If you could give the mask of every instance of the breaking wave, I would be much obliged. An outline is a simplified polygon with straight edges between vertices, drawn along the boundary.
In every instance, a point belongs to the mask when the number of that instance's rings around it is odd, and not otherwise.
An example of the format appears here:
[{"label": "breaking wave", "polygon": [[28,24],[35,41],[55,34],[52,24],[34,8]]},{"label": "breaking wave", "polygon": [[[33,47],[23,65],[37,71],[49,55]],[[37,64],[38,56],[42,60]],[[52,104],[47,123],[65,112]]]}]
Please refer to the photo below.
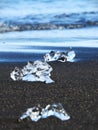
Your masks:
[{"label": "breaking wave", "polygon": [[5,32],[18,31],[35,30],[45,30],[62,29],[68,29],[83,28],[87,27],[98,26],[98,12],[84,12],[80,13],[74,13],[66,14],[66,13],[58,15],[49,14],[45,15],[28,15],[24,17],[17,17],[9,18],[7,17],[8,18],[1,17],[0,20],[0,33]]}]

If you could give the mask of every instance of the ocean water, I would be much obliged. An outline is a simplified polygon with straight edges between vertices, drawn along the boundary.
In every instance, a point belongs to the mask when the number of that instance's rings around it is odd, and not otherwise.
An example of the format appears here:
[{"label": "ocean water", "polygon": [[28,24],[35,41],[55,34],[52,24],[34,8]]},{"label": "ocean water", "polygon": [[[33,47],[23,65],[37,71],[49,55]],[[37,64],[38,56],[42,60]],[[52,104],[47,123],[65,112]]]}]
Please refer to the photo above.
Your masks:
[{"label": "ocean water", "polygon": [[88,60],[98,59],[98,1],[96,0],[84,0],[86,1],[80,0],[1,0],[0,3],[0,62],[25,62],[29,60],[43,59],[44,54],[52,50],[67,51],[71,46],[76,53],[76,56],[75,61],[79,61]]}]

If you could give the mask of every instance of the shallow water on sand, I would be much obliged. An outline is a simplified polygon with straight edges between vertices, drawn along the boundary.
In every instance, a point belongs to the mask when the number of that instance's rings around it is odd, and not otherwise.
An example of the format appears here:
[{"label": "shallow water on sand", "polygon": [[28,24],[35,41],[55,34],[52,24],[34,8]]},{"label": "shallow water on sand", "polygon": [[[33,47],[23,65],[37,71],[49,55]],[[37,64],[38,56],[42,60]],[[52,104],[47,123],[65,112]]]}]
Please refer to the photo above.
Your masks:
[{"label": "shallow water on sand", "polygon": [[36,60],[38,59],[43,60],[43,55],[46,53],[52,51],[50,50],[59,51],[65,51],[69,49],[71,46],[76,52],[76,56],[75,61],[81,60],[92,59],[98,58],[98,28],[96,27],[92,28],[74,29],[68,30],[70,29],[64,30],[57,30],[31,31],[15,32],[1,33],[0,36],[0,61],[3,62],[5,61],[10,62],[24,62],[30,60]]}]

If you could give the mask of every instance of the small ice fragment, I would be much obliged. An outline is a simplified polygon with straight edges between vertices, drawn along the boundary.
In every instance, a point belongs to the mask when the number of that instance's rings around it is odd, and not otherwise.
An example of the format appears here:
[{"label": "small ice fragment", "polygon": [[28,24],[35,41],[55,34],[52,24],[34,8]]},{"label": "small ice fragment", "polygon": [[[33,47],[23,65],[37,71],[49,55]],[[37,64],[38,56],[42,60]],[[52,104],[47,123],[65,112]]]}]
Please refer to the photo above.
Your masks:
[{"label": "small ice fragment", "polygon": [[48,63],[40,61],[36,60],[38,61],[32,62],[28,62],[26,66],[25,66],[21,69],[17,67],[15,67],[14,71],[11,72],[10,77],[15,81],[21,80],[24,81],[33,81],[31,82],[35,81],[39,81],[47,83],[50,83],[55,82],[50,78],[51,74],[52,69],[53,70],[52,68]]},{"label": "small ice fragment", "polygon": [[36,121],[35,122],[39,120],[41,118],[40,111],[39,107],[35,107],[27,109],[27,111],[21,116],[19,120],[22,120],[28,117],[30,117],[32,121]]},{"label": "small ice fragment", "polygon": [[75,53],[72,49],[68,50],[70,51],[64,52],[55,51],[57,52],[53,51],[49,52],[51,53],[46,53],[44,57],[44,59],[46,62],[53,61],[58,61],[63,62],[70,61],[70,62],[74,59],[76,54]]},{"label": "small ice fragment", "polygon": [[16,66],[14,70],[10,75],[10,76],[14,81],[17,80],[21,80],[23,75],[22,72],[22,70],[17,67]]},{"label": "small ice fragment", "polygon": [[67,55],[67,61],[72,61],[75,57],[76,55],[74,51],[69,51]]},{"label": "small ice fragment", "polygon": [[50,116],[54,116],[62,120],[63,121],[71,119],[70,118],[70,117],[67,113],[63,107],[61,103],[57,103],[59,104],[53,104],[49,105],[51,104],[48,105],[44,108],[43,108],[39,105],[36,107],[31,108],[27,109],[27,111],[21,116],[19,120],[22,120],[29,117],[30,119],[31,117],[31,120],[36,122],[37,121],[42,118],[46,118]]}]

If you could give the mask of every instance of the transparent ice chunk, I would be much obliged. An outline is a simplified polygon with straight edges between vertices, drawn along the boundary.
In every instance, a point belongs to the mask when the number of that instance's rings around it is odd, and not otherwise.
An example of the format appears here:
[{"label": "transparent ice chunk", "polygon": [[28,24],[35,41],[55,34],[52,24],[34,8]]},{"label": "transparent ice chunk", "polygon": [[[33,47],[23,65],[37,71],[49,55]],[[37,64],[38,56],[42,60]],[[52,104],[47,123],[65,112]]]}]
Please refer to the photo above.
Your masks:
[{"label": "transparent ice chunk", "polygon": [[38,107],[28,108],[26,112],[21,116],[19,120],[21,121],[22,120],[28,117],[30,117],[32,121],[36,121],[35,122],[39,120],[41,117],[41,116],[40,112],[41,114],[40,110],[39,105]]},{"label": "transparent ice chunk", "polygon": [[46,62],[53,61],[59,61],[63,62],[70,61],[71,62],[75,57],[76,56],[75,51],[74,52],[71,48],[69,51],[65,52],[56,51],[55,53],[55,51],[51,51],[51,52],[45,54],[44,59]]},{"label": "transparent ice chunk", "polygon": [[53,70],[52,68],[48,63],[40,61],[36,60],[38,61],[32,62],[28,62],[26,66],[25,66],[21,69],[17,67],[15,67],[15,69],[11,72],[10,77],[15,81],[21,80],[24,81],[33,81],[31,82],[35,81],[39,81],[47,83],[50,83],[55,82],[50,78],[51,74],[52,69]]},{"label": "transparent ice chunk", "polygon": [[56,103],[58,104],[53,104],[49,105],[51,104],[48,105],[44,108],[43,108],[39,105],[35,107],[27,109],[27,110],[19,119],[20,122],[22,120],[29,117],[32,121],[36,121],[35,122],[42,118],[46,118],[50,116],[54,116],[58,118],[63,121],[71,119],[70,118],[70,117],[67,113],[63,107],[61,103]]},{"label": "transparent ice chunk", "polygon": [[76,55],[74,51],[69,51],[67,55],[67,61],[72,61],[75,57]]}]

